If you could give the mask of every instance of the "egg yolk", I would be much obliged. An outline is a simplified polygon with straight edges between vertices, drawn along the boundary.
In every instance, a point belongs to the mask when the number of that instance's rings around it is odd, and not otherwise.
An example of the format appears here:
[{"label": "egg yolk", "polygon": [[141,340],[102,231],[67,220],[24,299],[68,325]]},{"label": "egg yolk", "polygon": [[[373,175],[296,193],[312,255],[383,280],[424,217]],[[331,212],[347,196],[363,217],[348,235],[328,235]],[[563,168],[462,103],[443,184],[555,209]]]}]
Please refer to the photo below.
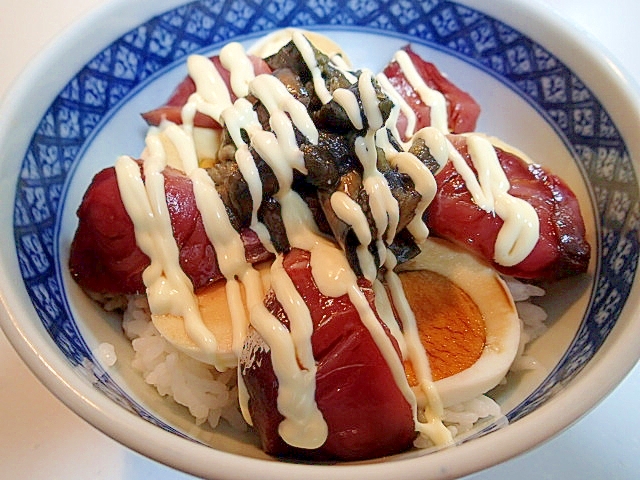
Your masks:
[{"label": "egg yolk", "polygon": [[[486,338],[485,323],[479,308],[471,299],[468,294],[443,275],[424,270],[403,272],[399,274],[408,301],[414,313],[420,338],[428,356],[433,380],[436,381],[456,374],[472,366],[482,354]],[[410,362],[406,361],[404,366],[410,386],[417,386],[418,382]]]}]

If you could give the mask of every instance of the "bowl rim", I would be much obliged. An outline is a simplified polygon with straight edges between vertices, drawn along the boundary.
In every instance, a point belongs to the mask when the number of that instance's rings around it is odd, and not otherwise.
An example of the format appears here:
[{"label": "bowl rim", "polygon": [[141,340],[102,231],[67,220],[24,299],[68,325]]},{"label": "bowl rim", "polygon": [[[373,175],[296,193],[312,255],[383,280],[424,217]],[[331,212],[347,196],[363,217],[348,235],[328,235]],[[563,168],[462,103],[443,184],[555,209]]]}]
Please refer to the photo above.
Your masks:
[{"label": "bowl rim", "polygon": [[[275,462],[244,457],[192,443],[188,457],[183,454],[185,440],[158,428],[119,407],[72,372],[73,368],[56,352],[57,348],[41,325],[22,320],[37,315],[20,282],[15,281],[14,272],[19,272],[14,245],[0,253],[0,325],[15,350],[35,375],[60,401],[86,421],[124,445],[148,457],[184,471],[203,476],[212,474],[203,465],[216,465],[221,478],[245,478],[259,470],[263,478],[280,478],[283,474],[304,476],[313,479],[326,478],[327,466]],[[366,475],[372,479],[411,477],[429,471],[444,478],[451,478],[481,470],[506,460],[538,445],[571,425],[599,403],[629,373],[640,357],[640,347],[631,340],[640,336],[640,322],[632,322],[633,315],[640,311],[640,293],[633,287],[617,326],[588,365],[563,391],[532,413],[489,436],[429,455],[398,459],[394,462],[345,465],[330,473],[340,479]],[[640,145],[624,127],[640,121],[640,102],[636,86],[623,73],[623,68],[616,63],[592,37],[589,46],[584,41],[586,33],[544,5],[528,3],[523,0],[499,0],[486,4],[479,0],[465,0],[460,2],[504,22],[545,46],[583,79],[604,77],[609,80],[608,92],[593,88],[598,98],[607,106],[626,141],[631,159],[640,158]],[[9,89],[0,107],[0,145],[7,146],[8,157],[25,157],[19,143],[9,139],[10,122],[21,121],[22,131],[33,133],[38,118],[31,120],[21,117],[19,106],[42,74],[52,68],[57,58],[64,58],[69,46],[82,45],[70,65],[82,66],[106,44],[145,20],[186,2],[182,0],[157,0],[152,6],[129,0],[115,0],[99,7],[71,26],[35,58]],[[15,180],[19,166],[7,166],[4,160],[0,165],[0,184],[5,192],[15,193]],[[52,81],[45,86],[40,101],[44,112],[52,96],[64,86]],[[559,48],[549,46],[546,38],[562,38]],[[551,424],[554,410],[566,412],[561,420]],[[11,212],[0,212],[0,220],[11,221]],[[582,67],[586,58],[593,67],[591,73]],[[408,463],[405,472],[398,471],[398,465]],[[492,447],[492,457],[486,455],[486,446]],[[2,233],[0,238],[10,238],[11,231]],[[636,174],[639,168],[638,161],[633,161]],[[520,440],[514,448],[514,437]],[[133,439],[129,430],[136,431]],[[465,462],[455,461],[465,457]]]}]

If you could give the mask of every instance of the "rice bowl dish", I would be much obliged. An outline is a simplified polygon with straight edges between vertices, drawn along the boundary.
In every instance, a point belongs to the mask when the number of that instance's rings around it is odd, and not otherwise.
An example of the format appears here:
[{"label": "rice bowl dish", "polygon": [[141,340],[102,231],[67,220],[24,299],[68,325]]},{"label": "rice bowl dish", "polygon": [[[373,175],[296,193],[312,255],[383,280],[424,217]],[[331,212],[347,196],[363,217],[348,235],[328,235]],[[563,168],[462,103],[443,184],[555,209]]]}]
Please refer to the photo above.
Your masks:
[{"label": "rice bowl dish", "polygon": [[[154,390],[143,386],[135,378],[135,374],[121,370],[121,364],[131,364],[135,370],[141,370],[149,382],[157,386],[160,393],[181,397],[178,386],[166,375],[168,366],[186,362],[188,358],[174,351],[156,335],[143,313],[147,307],[144,299],[138,298],[131,302],[126,314],[125,331],[134,344],[127,347],[124,338],[118,338],[118,315],[104,314],[92,307],[92,301],[83,299],[84,294],[75,287],[63,268],[68,260],[64,245],[70,245],[72,231],[68,226],[73,224],[74,211],[92,173],[113,162],[113,149],[106,153],[104,143],[109,136],[109,128],[104,128],[97,134],[92,136],[89,144],[81,150],[83,158],[92,158],[90,166],[80,162],[73,170],[73,179],[65,188],[64,212],[59,229],[61,236],[57,247],[60,254],[59,268],[65,283],[65,292],[71,292],[69,307],[73,319],[82,319],[80,330],[86,342],[86,354],[72,353],[77,371],[109,396],[125,407],[139,413],[147,409],[141,405],[152,405],[153,415],[142,414],[179,437],[186,436],[206,444],[212,444],[219,449],[228,433],[226,426],[222,434],[212,433],[210,427],[218,424],[220,418],[234,429],[246,430],[247,426],[237,410],[228,407],[236,398],[234,374],[227,374],[212,383],[207,383],[204,389],[215,394],[209,395],[206,402],[202,403],[197,399],[184,399],[179,403],[188,405],[186,409],[174,408],[170,402],[153,400]],[[539,355],[541,343],[535,341],[530,352],[518,359],[515,365],[518,371],[509,374],[516,382],[500,386],[495,392],[495,398],[502,407],[503,418],[495,409],[495,403],[487,403],[470,406],[469,411],[476,409],[476,418],[499,417],[497,422],[490,421],[473,432],[467,411],[453,410],[447,414],[451,424],[456,424],[457,435],[467,430],[474,436],[484,435],[483,427],[488,426],[487,431],[503,426],[507,421],[514,424],[547,399],[554,395],[557,375],[573,378],[579,369],[567,365],[549,378],[547,362],[555,362],[545,354]],[[547,296],[537,298],[543,293],[540,289],[525,287],[523,296],[514,293],[514,299],[526,301],[532,294],[550,315],[550,325],[542,326],[546,314],[529,303],[519,305],[519,316],[529,322],[524,339],[534,339],[547,328],[566,335],[559,340],[564,346],[557,347],[556,361],[560,361],[565,347],[589,352],[586,358],[596,350],[592,345],[585,347],[585,337],[565,332],[582,330],[589,322],[582,319],[596,314],[596,305],[608,303],[613,296],[629,290],[633,275],[624,269],[633,264],[634,257],[622,257],[616,268],[626,273],[619,277],[625,286],[618,284],[610,292],[604,291],[601,296],[591,297],[591,285],[585,280],[565,281],[555,289],[562,291],[568,285],[575,295],[568,313],[562,311],[566,307],[545,303],[545,298],[554,298],[558,293],[552,286]],[[130,117],[148,109],[168,97],[172,88],[184,74],[183,62],[176,62],[169,70],[169,76],[161,75],[151,76],[149,85],[153,84],[155,103],[145,98],[146,87],[141,89],[123,104],[126,108],[118,110],[113,118]],[[590,186],[577,185],[576,192],[586,210],[585,219],[590,238],[597,246],[600,241],[600,226],[595,224],[592,208],[596,211],[606,206],[607,212],[614,213],[616,204],[623,208],[631,208],[633,201],[631,197],[620,197],[621,203],[589,203]],[[144,131],[142,126],[137,134],[130,135],[117,150],[131,152],[142,151],[139,137],[144,137]],[[590,168],[601,168],[586,146],[572,144],[570,151],[579,150],[581,159],[592,163],[587,163],[587,173],[591,172]],[[435,57],[444,57],[444,63],[437,62],[452,78],[457,68],[447,68],[447,63],[458,65],[459,57],[446,58],[450,55],[435,48]],[[512,121],[493,114],[490,106],[487,114],[499,133],[509,131],[503,127]],[[530,390],[529,381],[533,377],[524,371],[535,366],[539,358],[543,359],[542,365],[538,364],[538,373],[533,374],[534,381],[549,385]],[[208,425],[199,432],[189,426],[189,420],[182,414],[183,410],[190,410],[198,425]],[[584,171],[584,165],[577,168],[574,164],[560,166],[561,173],[574,179],[574,170]],[[555,140],[543,147],[545,152],[560,150],[566,152],[562,140]],[[164,360],[152,359],[144,355],[149,345],[162,354]],[[523,118],[536,117],[539,112],[535,109],[530,109],[526,102],[522,104]],[[597,279],[602,274],[602,266],[590,266],[590,275]],[[607,228],[605,238],[615,246],[616,237],[612,230]],[[526,139],[521,149],[531,152],[529,143],[536,143],[535,139]],[[217,51],[219,47],[204,46],[202,52],[208,54]],[[483,96],[488,95],[488,90],[483,89],[478,100],[484,108]],[[338,31],[337,37],[349,38],[352,33]],[[512,293],[522,287],[521,283],[513,282]],[[623,250],[622,243],[619,248],[606,249],[614,254]],[[353,62],[359,61],[357,51],[349,56]],[[232,451],[236,451],[238,444],[231,442],[228,447]],[[617,170],[619,179],[627,170],[623,168]],[[191,365],[186,369],[196,373],[199,368]],[[540,151],[534,147],[532,157],[540,156]],[[548,132],[544,126],[539,136],[546,136]],[[607,138],[615,138],[615,131],[609,131]],[[254,34],[245,44],[250,44],[257,38]],[[398,38],[395,44],[402,45],[405,38]],[[69,329],[56,330],[57,337]],[[332,36],[337,32],[329,28],[328,34]],[[263,457],[257,450],[251,456]],[[439,11],[445,11],[449,6],[442,5]],[[605,335],[608,331],[606,326],[600,330]],[[337,43],[350,44],[348,39]],[[210,382],[210,379],[201,378],[201,382]],[[69,90],[64,94],[65,98],[73,90]],[[241,434],[237,438],[250,438]],[[125,41],[130,42],[133,38],[129,36]],[[134,398],[142,399],[140,405]],[[633,217],[628,217],[627,222],[631,222]],[[210,403],[213,396],[219,397]],[[484,125],[483,130],[491,130]],[[567,315],[573,319],[566,321]],[[593,313],[580,314],[580,311]],[[123,391],[120,385],[126,385]],[[530,317],[528,310],[533,310]],[[598,318],[603,319],[601,312]],[[507,96],[514,94],[506,92]]]}]

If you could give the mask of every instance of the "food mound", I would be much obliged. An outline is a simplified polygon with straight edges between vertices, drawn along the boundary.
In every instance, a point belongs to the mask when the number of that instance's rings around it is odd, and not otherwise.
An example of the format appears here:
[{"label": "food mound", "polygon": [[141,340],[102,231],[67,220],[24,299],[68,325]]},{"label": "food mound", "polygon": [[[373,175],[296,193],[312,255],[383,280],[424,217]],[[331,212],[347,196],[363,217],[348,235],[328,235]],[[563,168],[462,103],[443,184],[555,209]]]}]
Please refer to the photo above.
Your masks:
[{"label": "food mound", "polygon": [[[489,406],[471,420],[500,415],[499,407],[484,395],[501,382],[522,351],[524,334],[509,283],[538,296],[540,288],[518,282],[552,281],[587,271],[590,253],[577,198],[561,179],[496,139],[473,131],[480,111],[478,104],[408,46],[398,51],[381,73],[353,68],[339,46],[319,34],[290,29],[272,34],[247,53],[239,43],[229,43],[215,57],[189,56],[188,75],[165,104],[142,115],[150,127],[140,158],[125,156],[95,176],[78,210],[78,227],[70,249],[70,272],[79,285],[106,308],[124,309],[124,329],[142,356],[147,331],[161,346],[164,375],[183,365],[178,382],[187,385],[195,375],[222,384],[226,399],[215,413],[190,411],[199,422],[242,417],[255,430],[267,454],[307,460],[359,460],[395,454],[412,448],[453,445],[462,428],[454,414],[485,400]],[[172,387],[160,385],[159,362],[153,356],[145,379],[183,404],[189,403]]]}]

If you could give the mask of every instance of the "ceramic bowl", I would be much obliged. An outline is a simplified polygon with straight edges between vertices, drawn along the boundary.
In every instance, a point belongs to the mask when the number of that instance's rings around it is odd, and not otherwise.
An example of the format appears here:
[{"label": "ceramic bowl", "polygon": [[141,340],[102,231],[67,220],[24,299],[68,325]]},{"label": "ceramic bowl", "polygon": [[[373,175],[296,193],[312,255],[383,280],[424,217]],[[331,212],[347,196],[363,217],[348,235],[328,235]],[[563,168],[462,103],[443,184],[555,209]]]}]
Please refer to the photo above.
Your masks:
[{"label": "ceramic bowl", "polygon": [[[90,15],[65,34],[30,66],[4,101],[0,118],[0,181],[5,200],[0,207],[0,221],[7,227],[0,231],[0,283],[3,306],[2,327],[18,352],[41,381],[72,410],[109,436],[153,459],[202,477],[223,478],[418,478],[449,478],[478,471],[530,449],[578,419],[617,385],[640,357],[638,291],[633,287],[638,267],[640,210],[637,171],[640,160],[640,104],[613,62],[552,13],[516,0],[448,2],[436,0],[348,1],[244,1],[202,0],[189,3],[173,0],[149,2],[118,0]],[[532,345],[529,353],[537,359],[540,368],[511,378],[508,387],[495,392],[509,425],[492,424],[458,446],[430,453],[414,451],[391,458],[340,466],[301,464],[273,460],[261,452],[252,434],[238,434],[224,428],[211,432],[193,425],[184,411],[157,396],[130,367],[132,348],[123,337],[117,318],[107,315],[89,301],[70,279],[66,266],[70,239],[75,227],[75,210],[93,174],[123,153],[135,154],[142,150],[145,127],[138,114],[163,102],[185,72],[185,58],[190,53],[211,53],[230,40],[251,43],[269,31],[290,25],[324,32],[344,46],[354,65],[381,68],[397,48],[409,42],[479,101],[483,109],[478,129],[511,143],[567,180],[580,198],[594,255],[588,274],[552,285],[542,303],[549,313],[549,331]],[[104,342],[114,345],[119,361],[110,368],[95,351]]]}]

